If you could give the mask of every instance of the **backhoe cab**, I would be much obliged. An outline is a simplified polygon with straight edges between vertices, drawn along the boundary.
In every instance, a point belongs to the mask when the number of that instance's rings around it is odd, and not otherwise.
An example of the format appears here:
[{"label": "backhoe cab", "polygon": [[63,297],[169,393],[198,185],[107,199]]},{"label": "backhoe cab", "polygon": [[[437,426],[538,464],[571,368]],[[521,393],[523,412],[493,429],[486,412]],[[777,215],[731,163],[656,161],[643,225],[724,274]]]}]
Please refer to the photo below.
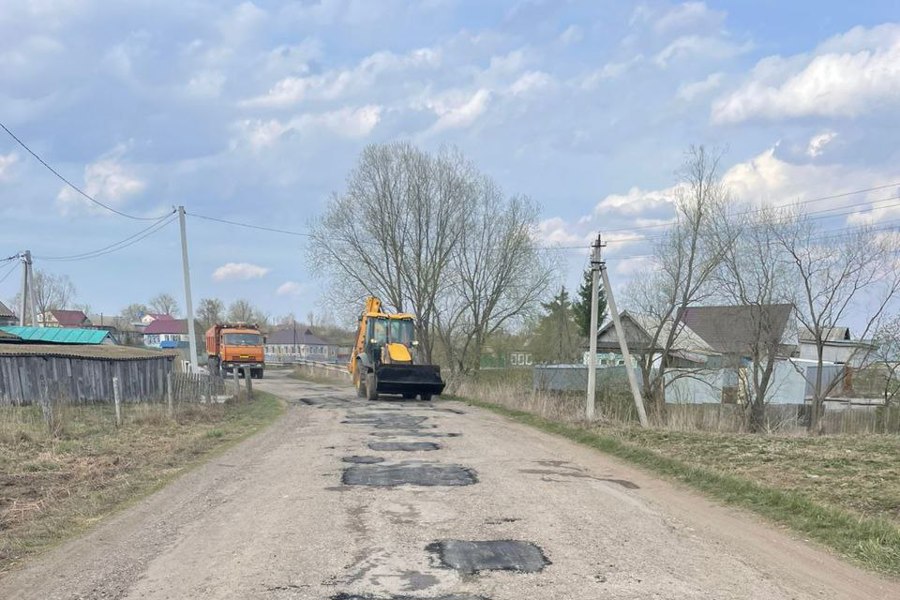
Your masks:
[{"label": "backhoe cab", "polygon": [[358,396],[377,401],[379,394],[398,394],[407,399],[418,397],[426,401],[442,392],[445,385],[440,376],[440,366],[415,364],[418,343],[415,339],[415,322],[413,314],[384,314],[379,298],[369,297],[359,321],[359,329],[355,347],[348,365]]}]

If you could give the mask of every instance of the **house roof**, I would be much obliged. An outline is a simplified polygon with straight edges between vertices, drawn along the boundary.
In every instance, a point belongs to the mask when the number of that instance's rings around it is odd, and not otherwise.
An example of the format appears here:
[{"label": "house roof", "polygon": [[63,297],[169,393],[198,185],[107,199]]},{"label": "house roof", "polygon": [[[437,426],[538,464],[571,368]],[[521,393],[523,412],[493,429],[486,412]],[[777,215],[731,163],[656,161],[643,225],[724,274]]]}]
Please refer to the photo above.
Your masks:
[{"label": "house roof", "polygon": [[266,337],[266,344],[281,345],[292,345],[296,343],[298,345],[328,345],[328,342],[312,333],[309,328],[304,329],[291,327],[277,330],[270,332]]},{"label": "house roof", "polygon": [[82,325],[88,318],[82,310],[51,310],[50,312],[59,325],[63,327],[74,327]]},{"label": "house roof", "polygon": [[0,317],[16,317],[15,313],[2,302],[0,302]]},{"label": "house roof", "polygon": [[750,305],[689,307],[680,312],[677,319],[686,325],[719,354],[746,355],[751,345],[757,342],[787,345],[785,338],[793,307],[789,304],[771,304],[759,306]]},{"label": "house roof", "polygon": [[4,331],[0,328],[0,342],[8,343],[13,342],[13,343],[22,341],[21,338],[11,333]]},{"label": "house roof", "polygon": [[[143,335],[176,334],[187,335],[187,319],[161,318],[153,321],[143,329]],[[201,332],[201,326],[195,321],[195,332]]]},{"label": "house roof", "polygon": [[[827,327],[822,329],[822,337],[823,341],[851,341],[851,335],[848,327]],[[817,339],[816,338],[813,332],[809,329],[805,327],[800,331],[800,341],[813,342]]]},{"label": "house roof", "polygon": [[137,360],[151,358],[174,358],[178,354],[171,351],[161,351],[123,346],[101,345],[47,344],[0,344],[0,355],[9,356],[46,356],[84,358],[92,358],[119,361]]},{"label": "house roof", "polygon": [[[658,321],[653,317],[623,311],[620,316],[626,331],[626,337],[630,347],[635,352],[647,351],[652,339],[652,333],[658,328]],[[672,348],[672,355],[681,355],[692,360],[697,359],[696,354],[713,355],[720,353],[684,323],[680,323],[676,332],[675,341]],[[615,343],[609,342],[598,343],[598,349],[618,350],[618,338],[613,328],[615,323],[609,322],[598,331],[598,338],[611,331],[615,338]],[[661,326],[655,350],[660,350],[671,331],[673,322],[670,318]]]},{"label": "house roof", "polygon": [[1,330],[16,336],[27,342],[33,342],[59,344],[94,345],[102,344],[111,335],[107,331],[101,330],[78,328],[71,328],[16,326],[0,327]]}]

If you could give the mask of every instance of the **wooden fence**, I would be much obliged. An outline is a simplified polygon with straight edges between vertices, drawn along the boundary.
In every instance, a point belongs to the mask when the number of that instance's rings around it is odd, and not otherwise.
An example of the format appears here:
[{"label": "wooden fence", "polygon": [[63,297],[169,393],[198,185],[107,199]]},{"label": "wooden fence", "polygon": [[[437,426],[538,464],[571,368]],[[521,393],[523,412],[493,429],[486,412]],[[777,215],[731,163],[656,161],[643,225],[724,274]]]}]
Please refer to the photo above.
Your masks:
[{"label": "wooden fence", "polygon": [[113,377],[119,378],[122,402],[133,402],[161,400],[165,397],[167,375],[173,372],[173,359],[171,355],[157,354],[125,359],[95,356],[56,355],[47,353],[33,354],[8,354],[0,354],[0,405],[24,405],[53,402],[63,402],[77,404],[86,404],[111,401],[113,397]]},{"label": "wooden fence", "polygon": [[235,394],[234,385],[219,376],[206,374],[180,373],[175,373],[173,381],[173,399],[176,403],[204,401],[216,401],[217,398]]}]

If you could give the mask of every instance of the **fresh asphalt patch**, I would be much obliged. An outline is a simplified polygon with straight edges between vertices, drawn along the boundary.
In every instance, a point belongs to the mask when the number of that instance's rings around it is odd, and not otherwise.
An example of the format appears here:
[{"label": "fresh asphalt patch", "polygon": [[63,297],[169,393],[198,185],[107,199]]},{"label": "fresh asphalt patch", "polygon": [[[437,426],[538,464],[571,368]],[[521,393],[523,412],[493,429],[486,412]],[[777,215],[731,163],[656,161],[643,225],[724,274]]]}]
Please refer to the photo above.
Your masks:
[{"label": "fresh asphalt patch", "polygon": [[351,594],[341,593],[330,597],[330,600],[490,600],[483,596],[477,596],[466,594],[457,594],[445,595],[434,597],[429,597],[402,595],[396,595],[386,596],[363,594]]},{"label": "fresh asphalt patch", "polygon": [[456,570],[464,574],[472,574],[488,570],[499,570],[526,573],[540,572],[550,563],[539,546],[529,542],[509,540],[473,541],[451,540],[442,540],[428,545],[426,549],[434,555],[443,567]]},{"label": "fresh asphalt patch", "polygon": [[347,463],[362,464],[375,464],[384,462],[384,458],[380,457],[372,456],[363,456],[355,455],[353,456],[342,457],[342,461]]},{"label": "fresh asphalt patch", "polygon": [[404,442],[383,441],[379,442],[368,442],[369,449],[375,451],[399,451],[404,452],[427,451],[434,451],[440,449],[440,445],[433,442]]},{"label": "fresh asphalt patch", "polygon": [[393,487],[405,485],[424,486],[428,487],[439,486],[464,486],[478,483],[477,474],[474,470],[459,465],[421,462],[403,462],[395,464],[354,465],[345,469],[342,478],[342,484],[352,486]]},{"label": "fresh asphalt patch", "polygon": [[369,434],[371,436],[386,438],[391,438],[399,436],[430,438],[447,438],[460,437],[462,433],[450,433],[424,432],[416,430],[400,430],[396,431],[376,431]]}]

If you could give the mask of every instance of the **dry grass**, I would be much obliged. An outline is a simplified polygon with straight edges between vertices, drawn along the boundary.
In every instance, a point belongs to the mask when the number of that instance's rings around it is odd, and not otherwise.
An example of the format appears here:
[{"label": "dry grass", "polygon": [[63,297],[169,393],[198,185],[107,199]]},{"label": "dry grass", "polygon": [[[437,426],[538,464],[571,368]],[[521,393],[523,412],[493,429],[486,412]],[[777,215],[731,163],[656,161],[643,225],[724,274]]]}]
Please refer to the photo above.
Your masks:
[{"label": "dry grass", "polygon": [[112,512],[156,489],[204,457],[236,442],[274,420],[283,408],[281,402],[273,396],[257,392],[255,401],[219,404],[185,404],[178,407],[175,420],[168,419],[165,405],[125,405],[123,428],[115,428],[114,410],[106,405],[57,408],[54,432],[49,431],[39,410],[32,407],[4,407],[0,414],[0,575],[14,567],[29,556],[87,528]]}]

